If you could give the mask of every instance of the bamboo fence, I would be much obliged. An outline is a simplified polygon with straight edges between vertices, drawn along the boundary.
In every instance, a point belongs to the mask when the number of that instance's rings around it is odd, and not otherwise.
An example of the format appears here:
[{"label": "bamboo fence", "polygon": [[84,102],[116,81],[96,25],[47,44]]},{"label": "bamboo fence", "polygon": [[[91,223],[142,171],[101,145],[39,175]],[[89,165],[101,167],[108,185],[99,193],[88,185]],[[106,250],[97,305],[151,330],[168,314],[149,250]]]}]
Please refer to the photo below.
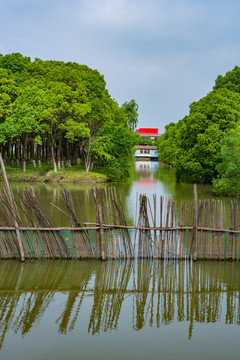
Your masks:
[{"label": "bamboo fence", "polygon": [[[104,260],[141,258],[154,259],[173,259],[240,260],[240,245],[239,214],[237,201],[232,201],[230,207],[229,220],[226,216],[224,203],[219,200],[197,200],[197,186],[194,184],[194,201],[191,206],[185,201],[181,201],[180,207],[173,198],[160,196],[159,200],[155,193],[151,199],[144,194],[140,194],[137,198],[136,211],[136,224],[132,225],[127,223],[121,199],[115,188],[108,187],[104,190],[96,189],[92,191],[92,199],[95,209],[96,223],[90,223],[85,221],[79,200],[64,187],[61,194],[65,207],[63,211],[70,221],[71,227],[62,227],[56,226],[47,209],[36,196],[32,189],[26,187],[24,191],[18,193],[17,201],[13,195],[9,186],[3,162],[0,155],[0,161],[4,177],[5,187],[0,193],[0,259],[20,258],[22,262],[26,259],[100,259]],[[69,237],[64,236],[65,231],[70,233]]]}]

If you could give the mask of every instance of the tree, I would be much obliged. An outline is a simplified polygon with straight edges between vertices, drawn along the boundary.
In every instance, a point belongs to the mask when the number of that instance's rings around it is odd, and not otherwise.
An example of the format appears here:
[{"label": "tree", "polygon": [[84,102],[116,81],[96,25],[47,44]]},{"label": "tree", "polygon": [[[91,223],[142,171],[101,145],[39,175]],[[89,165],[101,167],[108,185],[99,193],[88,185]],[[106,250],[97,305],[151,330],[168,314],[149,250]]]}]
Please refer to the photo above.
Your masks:
[{"label": "tree", "polygon": [[177,137],[178,125],[179,124],[171,123],[165,127],[165,133],[158,138],[156,142],[159,156],[159,160],[168,164],[173,165],[175,164],[175,160],[177,159]]},{"label": "tree", "polygon": [[129,169],[133,159],[134,147],[137,143],[138,139],[138,134],[133,133],[128,126],[118,125],[112,122],[108,123],[102,128],[101,133],[105,135],[106,142],[106,146],[105,150],[108,155],[108,157],[105,156],[106,168],[109,179],[114,180],[121,180],[125,178],[129,175]]},{"label": "tree", "polygon": [[131,130],[133,131],[136,129],[138,121],[138,110],[139,108],[135,100],[133,98],[130,102],[126,102],[122,104],[122,109],[123,109],[127,119],[127,123]]},{"label": "tree", "polygon": [[221,148],[220,154],[221,160],[217,168],[219,173],[218,178],[214,179],[213,184],[217,193],[225,195],[233,194],[234,196],[240,195],[240,125],[238,125],[236,129],[233,129],[227,132],[220,144]]},{"label": "tree", "polygon": [[176,124],[170,124],[167,128],[165,133],[158,141],[158,149],[160,156],[160,160],[174,165],[177,178],[180,181],[187,178],[195,181],[210,182],[218,175],[217,166],[220,161],[220,139],[224,136],[225,132],[234,127],[240,120],[240,94],[231,91],[227,89],[219,89],[211,92],[205,97],[191,104],[189,115],[186,116]]},{"label": "tree", "polygon": [[43,61],[37,58],[33,61],[29,58],[17,53],[4,56],[0,55],[0,150],[9,157],[11,151],[11,160],[22,158],[24,170],[26,169],[26,161],[31,158],[35,167],[35,153],[37,153],[39,167],[43,156],[49,164],[50,156],[54,171],[57,171],[57,159],[59,168],[61,163],[60,158],[70,163],[70,158],[76,160],[79,165],[82,157],[85,161],[86,171],[92,169],[93,165],[107,166],[112,159],[117,159],[117,155],[113,155],[114,150],[118,143],[113,138],[119,138],[118,132],[112,137],[113,130],[119,131],[125,140],[128,148],[126,153],[119,151],[122,155],[121,162],[126,164],[133,151],[128,146],[128,137],[133,135],[127,124],[132,126],[136,125],[138,107],[134,100],[127,104],[127,114],[111,97],[106,88],[106,83],[103,76],[97,70],[93,70],[86,66],[75,63],[58,61]]}]

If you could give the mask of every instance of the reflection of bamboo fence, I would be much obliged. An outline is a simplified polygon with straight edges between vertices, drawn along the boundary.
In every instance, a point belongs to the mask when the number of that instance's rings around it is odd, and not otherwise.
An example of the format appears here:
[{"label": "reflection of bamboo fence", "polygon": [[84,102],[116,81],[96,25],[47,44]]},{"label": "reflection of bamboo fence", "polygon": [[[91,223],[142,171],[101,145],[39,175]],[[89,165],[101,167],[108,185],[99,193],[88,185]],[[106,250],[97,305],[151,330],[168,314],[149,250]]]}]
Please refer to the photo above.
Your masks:
[{"label": "reflection of bamboo fence", "polygon": [[[119,261],[105,262],[83,261],[61,262],[51,261],[43,263],[39,262],[27,262],[23,265],[19,262],[2,262],[0,269],[0,350],[9,329],[24,335],[30,332],[33,327],[39,323],[51,304],[55,299],[55,293],[62,294],[61,305],[55,306],[57,330],[61,333],[66,333],[73,330],[84,323],[89,333],[93,334],[117,330],[121,321],[121,316],[130,323],[133,330],[137,331],[147,326],[158,327],[168,325],[176,321],[189,323],[188,336],[192,338],[194,323],[214,323],[221,321],[227,324],[240,325],[239,262],[233,262],[216,264],[215,262],[193,263],[186,261],[152,261],[147,259],[136,261]],[[83,322],[87,315],[87,323]]]},{"label": "reflection of bamboo fence", "polygon": [[[71,227],[56,227],[48,211],[37,198],[32,190],[27,188],[19,194],[18,200],[14,199],[13,195],[9,187],[3,162],[0,157],[5,183],[5,192],[0,192],[0,259],[18,258],[22,259],[41,258],[85,259],[98,258],[103,260],[110,259],[144,258],[173,259],[203,259],[240,260],[240,238],[238,206],[237,201],[231,201],[229,225],[226,225],[224,205],[220,200],[212,200],[198,201],[196,186],[194,186],[194,204],[189,208],[188,203],[181,201],[180,214],[176,201],[168,197],[160,197],[159,208],[157,204],[157,197],[153,194],[153,199],[149,199],[146,195],[140,194],[138,198],[137,214],[137,224],[128,226],[121,199],[114,188],[92,191],[92,197],[95,209],[96,223],[89,223],[85,221],[79,200],[72,196],[69,190],[63,188],[62,197],[66,208],[65,215],[70,219]],[[135,236],[131,237],[129,232],[135,230]],[[69,237],[64,236],[63,232],[69,232]],[[79,221],[79,213],[81,217]]]}]

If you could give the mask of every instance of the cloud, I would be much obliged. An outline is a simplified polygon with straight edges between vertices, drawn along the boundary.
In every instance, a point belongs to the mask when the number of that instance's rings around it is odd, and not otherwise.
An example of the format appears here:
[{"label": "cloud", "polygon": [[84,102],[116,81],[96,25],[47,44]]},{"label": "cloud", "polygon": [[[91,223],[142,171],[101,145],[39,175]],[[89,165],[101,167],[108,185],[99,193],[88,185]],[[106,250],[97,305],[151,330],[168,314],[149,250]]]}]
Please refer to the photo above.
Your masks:
[{"label": "cloud", "polygon": [[176,121],[187,113],[189,104],[203,96],[210,90],[218,74],[223,74],[239,63],[240,53],[240,45],[239,36],[240,24],[238,19],[240,7],[239,1],[233,0],[226,1],[222,0],[75,0],[2,0],[0,16],[0,53],[20,52],[27,57],[68,61],[74,61],[98,69],[105,77],[110,93],[120,103],[135,98],[139,105],[140,111],[139,121],[141,126],[147,123],[155,125],[160,121],[162,128],[170,121]]},{"label": "cloud", "polygon": [[177,31],[172,25],[179,24],[184,27],[184,24],[195,23],[204,13],[203,8],[197,1],[181,0],[150,0],[146,1],[140,0],[87,0],[75,1],[71,0],[66,3],[59,6],[62,11],[69,16],[81,26],[83,25],[100,30],[123,31],[131,29],[160,30]]}]

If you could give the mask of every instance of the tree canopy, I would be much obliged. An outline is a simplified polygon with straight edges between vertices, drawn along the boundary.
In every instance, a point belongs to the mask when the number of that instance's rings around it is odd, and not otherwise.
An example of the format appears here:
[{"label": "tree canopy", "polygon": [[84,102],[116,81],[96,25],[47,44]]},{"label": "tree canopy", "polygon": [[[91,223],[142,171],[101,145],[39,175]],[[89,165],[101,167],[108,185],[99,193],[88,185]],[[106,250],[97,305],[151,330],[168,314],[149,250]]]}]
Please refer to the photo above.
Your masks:
[{"label": "tree canopy", "polygon": [[[127,153],[122,154],[122,159],[127,167],[133,152],[135,135],[130,129],[136,120],[138,105],[131,99],[128,110],[121,107],[111,97],[106,87],[106,83],[103,76],[96,70],[91,69],[87,66],[69,62],[55,61],[44,61],[40,59],[32,60],[18,53],[4,55],[0,55],[0,145],[5,161],[15,160],[24,162],[28,159],[34,160],[36,156],[41,165],[41,158],[52,163],[55,171],[59,168],[64,160],[70,166],[71,161],[84,162],[88,172],[94,166],[105,166],[118,158],[116,151],[119,142],[127,149]],[[125,134],[122,140],[117,133]],[[115,138],[110,134],[116,134]]]},{"label": "tree canopy", "polygon": [[129,102],[127,102],[123,103],[122,108],[126,116],[128,125],[133,132],[136,129],[138,121],[138,106],[135,100],[133,99]]},{"label": "tree canopy", "polygon": [[[219,175],[223,176],[225,170],[227,170],[225,161],[226,157],[226,142],[230,144],[229,139],[230,133],[233,141],[233,135],[240,123],[240,68],[236,67],[224,76],[219,76],[216,80],[213,90],[200,100],[191,104],[189,114],[182,119],[177,123],[172,123],[167,126],[164,134],[158,139],[157,144],[160,155],[160,160],[173,165],[175,169],[176,176],[179,181],[186,179],[217,184],[215,180]],[[240,132],[236,132],[235,141]]]}]

